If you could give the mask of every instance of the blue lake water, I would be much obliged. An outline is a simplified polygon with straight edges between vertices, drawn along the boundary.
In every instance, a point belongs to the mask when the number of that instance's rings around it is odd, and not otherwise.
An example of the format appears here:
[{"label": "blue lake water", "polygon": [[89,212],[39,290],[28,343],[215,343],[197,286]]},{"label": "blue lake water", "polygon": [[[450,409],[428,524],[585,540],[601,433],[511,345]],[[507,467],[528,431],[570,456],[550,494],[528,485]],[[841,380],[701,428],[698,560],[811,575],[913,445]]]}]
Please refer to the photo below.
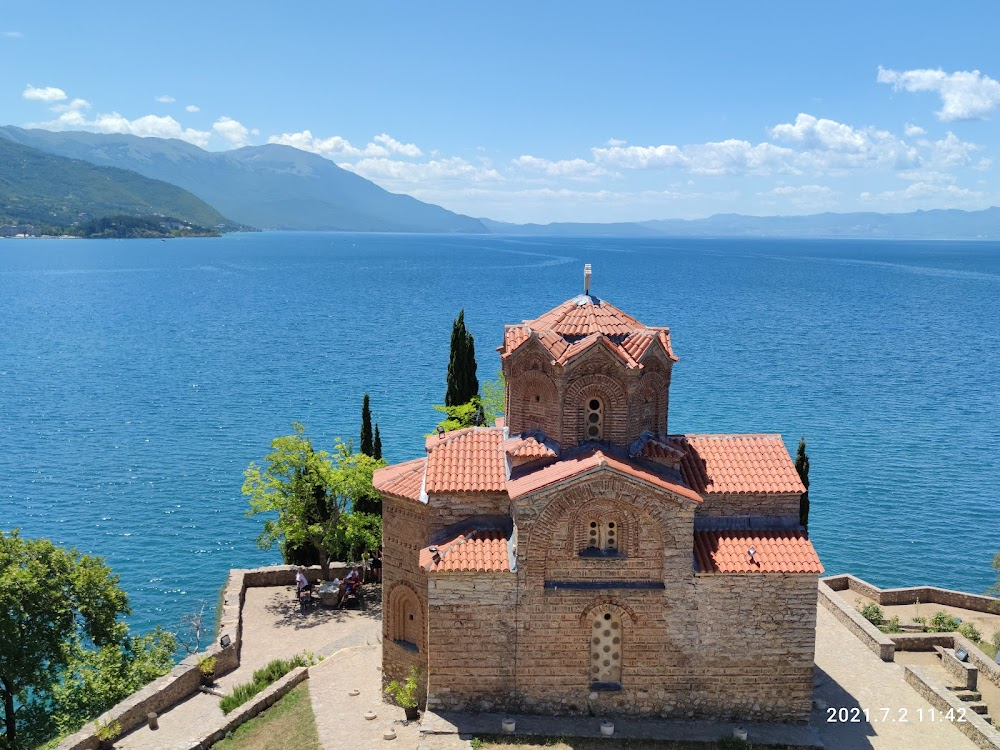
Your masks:
[{"label": "blue lake water", "polygon": [[811,457],[812,537],[829,573],[851,571],[881,585],[933,584],[981,592],[993,582],[990,558],[1000,545],[1000,243],[557,238],[266,233],[171,241],[0,240],[0,525],[105,556],[130,594],[136,627],[171,626],[205,600],[212,609],[228,568],[274,563],[280,556],[254,546],[261,520],[245,518],[241,471],[267,453],[269,441],[301,420],[318,445],[329,446],[336,435],[357,440],[362,394],[369,390],[387,458],[394,462],[417,456],[438,415],[430,406],[443,400],[451,323],[461,306],[476,340],[481,380],[494,375],[504,324],[536,316],[581,291],[583,262],[594,264],[593,291],[651,325],[669,325],[679,361],[672,380],[670,426],[673,432],[781,432],[791,451],[804,433]]}]

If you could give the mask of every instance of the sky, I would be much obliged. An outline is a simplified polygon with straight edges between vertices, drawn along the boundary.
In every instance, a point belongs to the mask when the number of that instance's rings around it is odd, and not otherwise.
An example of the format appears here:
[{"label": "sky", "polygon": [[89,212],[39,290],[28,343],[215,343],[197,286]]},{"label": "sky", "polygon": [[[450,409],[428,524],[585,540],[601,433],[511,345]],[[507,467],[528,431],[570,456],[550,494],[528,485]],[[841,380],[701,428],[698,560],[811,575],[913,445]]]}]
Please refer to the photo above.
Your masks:
[{"label": "sky", "polygon": [[315,152],[382,186],[465,214],[513,222],[614,221],[703,217],[723,212],[761,215],[952,208],[976,210],[999,204],[1000,100],[1000,4],[907,2],[518,2],[258,2],[84,3],[0,0],[0,124],[181,138],[212,151],[276,142]]}]

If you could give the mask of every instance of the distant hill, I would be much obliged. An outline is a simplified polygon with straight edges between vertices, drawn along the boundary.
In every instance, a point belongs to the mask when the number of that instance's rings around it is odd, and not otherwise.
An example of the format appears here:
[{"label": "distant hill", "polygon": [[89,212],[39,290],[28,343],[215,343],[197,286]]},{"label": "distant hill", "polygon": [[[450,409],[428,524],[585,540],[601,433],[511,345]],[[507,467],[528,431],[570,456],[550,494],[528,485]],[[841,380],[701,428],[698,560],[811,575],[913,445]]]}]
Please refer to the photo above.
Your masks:
[{"label": "distant hill", "polygon": [[901,239],[1000,239],[1000,208],[993,207],[979,211],[967,211],[948,209],[892,214],[868,213],[829,213],[801,216],[779,216],[759,217],[734,214],[722,214],[698,220],[656,220],[640,222],[593,224],[584,223],[512,224],[482,219],[483,224],[493,233],[529,235],[727,237]]},{"label": "distant hill", "polygon": [[263,229],[425,232],[487,232],[481,221],[403,195],[391,193],[315,154],[280,145],[253,146],[225,152],[209,152],[177,139],[142,138],[129,135],[88,133],[80,131],[53,132],[0,126],[0,139],[5,138],[58,155],[126,169],[185,188],[233,220]]},{"label": "distant hill", "polygon": [[229,223],[222,214],[188,191],[165,182],[148,178],[129,170],[95,166],[89,162],[56,156],[0,137],[0,223],[27,223],[66,227],[78,221],[117,215],[139,216],[162,215],[205,227]]}]

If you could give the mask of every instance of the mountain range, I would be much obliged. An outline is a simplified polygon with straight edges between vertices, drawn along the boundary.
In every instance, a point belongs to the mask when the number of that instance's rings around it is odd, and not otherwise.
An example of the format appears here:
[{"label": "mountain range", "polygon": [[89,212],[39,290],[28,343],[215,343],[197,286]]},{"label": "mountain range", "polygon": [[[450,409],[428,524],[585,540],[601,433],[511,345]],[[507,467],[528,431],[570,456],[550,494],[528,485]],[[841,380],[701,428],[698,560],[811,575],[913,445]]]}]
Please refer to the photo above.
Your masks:
[{"label": "mountain range", "polygon": [[150,179],[130,170],[97,166],[89,162],[57,156],[4,139],[0,137],[0,224],[11,222],[65,227],[82,220],[118,215],[144,216],[157,215],[169,217],[204,227],[226,226],[230,223],[214,208],[186,190],[166,182]]},{"label": "mountain range", "polygon": [[223,152],[209,152],[177,139],[144,138],[121,134],[97,134],[80,131],[57,132],[8,126],[0,127],[0,136],[43,151],[100,165],[132,170],[148,178],[165,181],[190,191],[233,221],[262,229],[412,232],[487,232],[480,221],[401,194],[394,194],[320,156],[282,145],[251,146]]},{"label": "mountain range", "polygon": [[[405,195],[392,193],[318,155],[282,145],[249,146],[225,152],[208,152],[182,140],[70,131],[57,132],[2,125],[0,139],[60,157],[131,172],[185,190],[232,222],[263,229],[516,234],[521,235],[825,238],[918,239],[1000,239],[1000,207],[971,211],[948,209],[889,214],[871,212],[762,217],[726,213],[692,221],[678,219],[612,223],[515,224],[465,216]],[[58,199],[63,188],[56,172],[47,197],[41,180],[33,188],[41,206]],[[112,198],[94,194],[95,205]]]}]

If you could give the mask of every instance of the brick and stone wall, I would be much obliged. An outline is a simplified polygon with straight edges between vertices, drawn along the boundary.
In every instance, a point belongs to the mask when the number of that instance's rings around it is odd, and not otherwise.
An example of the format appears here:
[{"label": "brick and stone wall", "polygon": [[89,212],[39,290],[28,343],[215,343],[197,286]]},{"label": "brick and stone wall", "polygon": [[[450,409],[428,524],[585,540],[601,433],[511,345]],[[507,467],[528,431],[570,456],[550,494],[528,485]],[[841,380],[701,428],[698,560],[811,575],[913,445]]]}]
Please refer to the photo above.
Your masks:
[{"label": "brick and stone wall", "polygon": [[824,578],[823,582],[834,591],[850,590],[872,600],[881,605],[898,605],[920,603],[931,603],[989,613],[1000,613],[1000,599],[992,597],[928,586],[887,589],[881,589],[852,575],[845,574]]},{"label": "brick and stone wall", "polygon": [[428,606],[429,612],[427,705],[431,708],[481,711],[500,710],[509,705],[514,693],[514,648],[516,641],[514,609],[516,578],[513,573],[464,573],[431,574],[428,586]]},{"label": "brick and stone wall", "polygon": [[470,518],[481,516],[511,516],[511,505],[509,497],[505,492],[476,494],[470,493],[440,494],[430,495],[428,499],[429,512],[428,517],[428,533],[432,534],[441,529]]},{"label": "brick and stone wall", "polygon": [[[427,575],[419,566],[419,551],[428,539],[429,511],[427,506],[409,499],[397,498],[387,494],[383,498],[383,682],[405,679],[411,667],[417,666],[426,676],[427,668],[426,626],[427,622]],[[406,614],[408,626],[403,625],[397,608],[407,602],[411,607]],[[419,640],[414,643],[406,639],[419,632]]]},{"label": "brick and stone wall", "polygon": [[738,516],[783,516],[799,519],[800,494],[744,494],[720,493],[705,495],[705,500],[697,509],[696,513],[700,517]]},{"label": "brick and stone wall", "polygon": [[806,720],[811,709],[816,628],[817,580],[816,575],[771,574],[701,575],[696,576],[698,630],[697,669],[691,692],[697,714],[781,720]]}]

